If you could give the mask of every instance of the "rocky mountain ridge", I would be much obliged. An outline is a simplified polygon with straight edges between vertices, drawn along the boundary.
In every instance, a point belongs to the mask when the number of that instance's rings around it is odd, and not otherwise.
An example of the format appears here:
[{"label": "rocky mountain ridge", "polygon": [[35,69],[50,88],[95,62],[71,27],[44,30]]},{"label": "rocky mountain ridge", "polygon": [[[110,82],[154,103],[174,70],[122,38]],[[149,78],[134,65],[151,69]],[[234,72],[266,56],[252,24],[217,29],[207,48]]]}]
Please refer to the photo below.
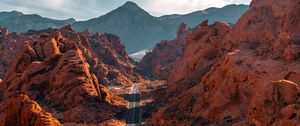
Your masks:
[{"label": "rocky mountain ridge", "polygon": [[[1,68],[1,80],[0,88],[1,96],[0,105],[1,103],[0,113],[1,125],[57,125],[73,123],[82,124],[100,124],[108,120],[117,120],[118,114],[125,109],[126,103],[124,99],[111,93],[104,85],[131,85],[133,81],[138,82],[143,79],[133,71],[133,61],[128,57],[124,47],[117,36],[109,34],[94,34],[88,30],[84,32],[76,32],[70,26],[66,26],[60,29],[50,29],[38,31],[30,31],[23,33],[3,33],[8,30],[2,29],[1,32],[4,36],[0,41],[1,51],[1,58],[0,62]],[[17,118],[17,122],[12,120]],[[14,105],[10,104],[17,103]]]},{"label": "rocky mountain ridge", "polygon": [[199,11],[184,15],[176,15],[176,19],[173,15],[169,15],[158,17],[153,16],[141,8],[133,2],[126,2],[125,4],[106,14],[102,16],[85,21],[79,21],[77,23],[74,19],[60,20],[55,20],[47,18],[42,17],[38,15],[34,14],[27,15],[16,11],[8,12],[0,12],[0,26],[8,28],[11,32],[25,32],[31,29],[38,30],[50,28],[59,28],[65,25],[70,24],[77,30],[82,32],[86,29],[90,29],[92,32],[109,33],[114,34],[120,36],[123,41],[127,51],[130,54],[146,49],[151,50],[159,41],[164,40],[172,39],[176,37],[176,31],[181,23],[186,23],[190,27],[195,27],[199,23],[204,20],[209,19],[211,24],[215,21],[227,21],[231,23],[235,23],[240,16],[248,9],[248,5],[229,5],[222,8],[211,8],[201,11]]},{"label": "rocky mountain ridge", "polygon": [[[175,62],[168,78],[167,100],[166,105],[153,115],[151,121],[153,125],[243,125],[254,125],[267,126],[271,125],[280,126],[292,126],[299,125],[300,116],[299,113],[300,98],[299,61],[299,43],[300,39],[299,34],[299,25],[300,27],[299,13],[300,1],[289,0],[285,1],[275,0],[253,0],[248,11],[240,18],[236,25],[232,27],[226,23],[218,22],[210,26],[207,21],[202,23],[195,29],[191,31],[187,41],[187,48],[183,57]],[[165,96],[157,96],[160,98]]]},{"label": "rocky mountain ridge", "polygon": [[[0,28],[0,125],[125,125],[120,119],[121,113],[126,107],[127,103],[124,99],[130,95],[121,93],[134,83],[144,82],[143,78],[134,70],[137,70],[145,76],[156,79],[167,79],[166,83],[162,81],[141,83],[140,93],[150,99],[137,100],[141,106],[143,117],[151,117],[144,121],[156,125],[207,125],[212,126],[216,125],[261,126],[296,126],[300,124],[300,29],[300,0],[253,0],[249,9],[239,20],[235,25],[220,21],[211,24],[209,20],[204,21],[192,29],[185,24],[181,24],[177,31],[177,37],[169,41],[161,41],[153,50],[145,56],[135,69],[133,60],[129,58],[124,46],[118,36],[110,34],[93,33],[90,29],[82,32],[77,32],[69,25],[59,29],[33,30],[21,33],[10,33],[6,28]],[[125,10],[118,18],[128,11],[137,13],[137,17],[148,15],[148,13],[139,9],[137,5],[129,2],[118,9]],[[113,94],[112,90],[118,90],[120,95]],[[158,110],[151,115],[153,111],[148,109]],[[128,19],[135,21],[136,17]],[[111,86],[122,85],[116,88]],[[208,10],[214,12],[215,8]],[[139,97],[136,93],[133,97]],[[111,90],[105,87],[110,86]]]},{"label": "rocky mountain ridge", "polygon": [[48,18],[42,17],[40,15],[34,14],[24,14],[20,12],[16,11],[13,11],[9,12],[0,12],[0,25],[1,27],[5,27],[11,31],[16,32],[25,32],[29,30],[39,30],[51,28],[58,28],[65,27],[63,26],[70,24],[72,24],[77,21],[76,20],[72,18],[64,20],[56,20]]},{"label": "rocky mountain ridge", "polygon": [[[209,11],[213,9],[208,9],[203,11],[199,11],[192,13],[184,15],[177,15],[176,17],[167,15],[160,17],[156,17],[151,15],[136,4],[132,2],[126,2],[125,4],[118,8],[104,15],[97,18],[86,21],[78,22],[74,24],[75,28],[80,31],[84,29],[88,28],[95,32],[107,32],[115,34],[120,36],[124,42],[127,49],[128,53],[133,53],[141,50],[148,49],[152,49],[156,43],[162,40],[172,39],[176,37],[176,31],[180,24],[185,23],[191,27],[195,27],[195,25],[202,21],[206,19],[210,19],[212,21],[218,21],[216,20],[224,21],[228,21],[231,23],[235,23],[238,18],[247,10],[248,6],[246,5],[229,5],[222,8],[214,8],[214,11]],[[221,12],[223,13],[218,16]]]}]

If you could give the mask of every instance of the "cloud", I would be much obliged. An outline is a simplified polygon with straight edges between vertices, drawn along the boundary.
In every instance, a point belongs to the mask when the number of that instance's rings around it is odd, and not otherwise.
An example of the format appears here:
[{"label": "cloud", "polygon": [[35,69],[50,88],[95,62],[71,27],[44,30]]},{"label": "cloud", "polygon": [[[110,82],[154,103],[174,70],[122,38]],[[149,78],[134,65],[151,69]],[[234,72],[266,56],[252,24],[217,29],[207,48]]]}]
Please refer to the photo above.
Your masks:
[{"label": "cloud", "polygon": [[[72,17],[78,20],[85,20],[97,17],[106,13],[124,4],[128,0],[1,0],[0,11],[10,11],[15,10],[20,11],[24,13],[31,14],[38,14],[42,16],[57,19],[64,19]],[[166,14],[176,14],[174,13],[182,14],[205,9],[209,7],[221,7],[225,5],[234,3],[237,4],[242,3],[249,4],[251,0],[132,0],[151,14],[156,16],[160,16]]]},{"label": "cloud", "polygon": [[95,15],[99,16],[108,11],[100,6],[95,6],[98,5],[94,3],[98,0],[25,0],[4,0],[1,4],[0,11],[10,11],[15,10],[28,14],[38,14],[47,17],[57,19],[64,19],[72,17],[73,17],[80,20],[90,19],[88,18],[96,17]]},{"label": "cloud", "polygon": [[210,7],[222,7],[229,4],[249,4],[251,0],[143,0],[146,2],[141,3],[144,8],[149,11],[150,11],[150,13],[158,15],[171,14],[177,13],[178,14],[184,14],[199,10],[203,10]]},{"label": "cloud", "polygon": [[153,13],[160,14],[171,14],[176,13],[183,14],[198,10],[202,10],[207,8],[210,7],[221,7],[225,5],[226,3],[225,1],[221,0],[175,0],[177,1],[171,0],[147,0],[144,4],[145,8]]}]

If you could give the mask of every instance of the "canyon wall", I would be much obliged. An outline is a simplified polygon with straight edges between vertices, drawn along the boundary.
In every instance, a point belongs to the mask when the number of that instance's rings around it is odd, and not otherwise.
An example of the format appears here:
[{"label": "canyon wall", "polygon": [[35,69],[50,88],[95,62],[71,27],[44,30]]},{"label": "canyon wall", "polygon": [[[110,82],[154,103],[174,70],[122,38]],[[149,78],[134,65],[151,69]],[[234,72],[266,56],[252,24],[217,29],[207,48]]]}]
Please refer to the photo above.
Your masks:
[{"label": "canyon wall", "polygon": [[248,11],[244,14],[232,29],[225,23],[216,23],[213,25],[208,25],[204,22],[195,30],[190,35],[188,41],[188,45],[184,57],[180,60],[172,71],[168,81],[168,104],[153,115],[152,122],[155,125],[251,125],[268,126],[272,125],[277,126],[292,126],[299,125],[300,119],[300,90],[299,86],[300,82],[300,64],[299,60],[300,52],[299,44],[300,40],[300,0],[253,0]]},{"label": "canyon wall", "polygon": [[105,121],[116,119],[122,110],[126,109],[126,103],[124,99],[111,93],[104,85],[125,85],[130,86],[134,81],[137,82],[142,80],[140,76],[133,71],[133,62],[128,56],[118,37],[110,34],[93,34],[88,30],[82,33],[74,31],[70,26],[66,26],[60,29],[49,29],[38,31],[30,31],[22,33],[3,33],[1,29],[3,35],[0,41],[1,57],[0,64],[1,80],[0,85],[1,100],[0,117],[3,117],[0,125],[58,125],[71,123],[84,124],[100,124]]},{"label": "canyon wall", "polygon": [[186,49],[187,43],[187,37],[190,33],[191,29],[185,24],[181,24],[177,31],[177,36],[174,40],[168,41],[162,41],[158,44],[156,45],[152,51],[152,52],[147,53],[140,62],[138,66],[138,69],[142,75],[152,78],[161,79],[167,79],[174,65],[178,60],[182,58]]}]

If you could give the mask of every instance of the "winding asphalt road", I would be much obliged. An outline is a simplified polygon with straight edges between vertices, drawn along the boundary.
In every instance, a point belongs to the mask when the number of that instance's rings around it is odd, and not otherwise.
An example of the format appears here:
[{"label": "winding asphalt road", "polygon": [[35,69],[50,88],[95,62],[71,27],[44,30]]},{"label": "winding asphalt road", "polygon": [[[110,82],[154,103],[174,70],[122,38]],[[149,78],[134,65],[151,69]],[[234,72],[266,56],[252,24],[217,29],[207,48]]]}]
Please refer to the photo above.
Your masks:
[{"label": "winding asphalt road", "polygon": [[141,122],[140,105],[140,99],[139,84],[134,84],[131,88],[129,96],[129,101],[127,114],[126,121],[126,126],[141,126]]}]

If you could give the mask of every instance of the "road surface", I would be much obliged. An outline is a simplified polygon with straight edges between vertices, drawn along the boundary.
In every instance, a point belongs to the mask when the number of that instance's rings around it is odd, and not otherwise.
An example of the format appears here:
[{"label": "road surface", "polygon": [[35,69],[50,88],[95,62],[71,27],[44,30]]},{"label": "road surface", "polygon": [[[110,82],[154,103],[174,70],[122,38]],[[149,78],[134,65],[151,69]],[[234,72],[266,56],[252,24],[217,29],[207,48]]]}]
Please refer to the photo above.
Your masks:
[{"label": "road surface", "polygon": [[141,122],[140,105],[140,99],[139,84],[134,84],[131,88],[129,96],[129,103],[127,107],[128,107],[127,115],[126,120],[126,126],[139,126],[141,125],[140,120]]}]

